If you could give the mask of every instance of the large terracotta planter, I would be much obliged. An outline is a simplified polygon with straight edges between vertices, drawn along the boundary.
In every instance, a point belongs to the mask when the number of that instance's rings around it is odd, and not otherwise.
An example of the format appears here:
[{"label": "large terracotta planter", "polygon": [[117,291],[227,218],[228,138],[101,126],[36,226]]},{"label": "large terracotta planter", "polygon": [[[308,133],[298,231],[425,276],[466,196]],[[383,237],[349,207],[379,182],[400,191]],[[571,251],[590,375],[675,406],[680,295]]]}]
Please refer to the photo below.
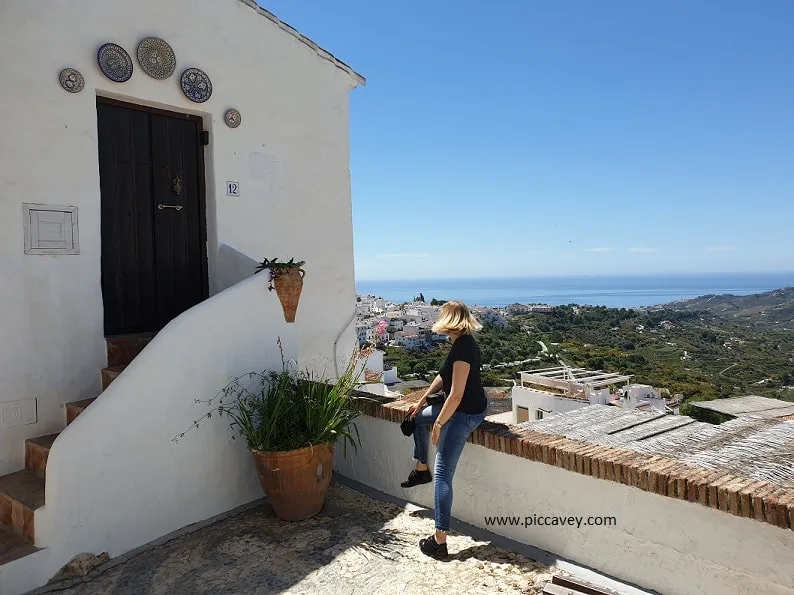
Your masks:
[{"label": "large terracotta planter", "polygon": [[320,512],[331,480],[334,448],[335,444],[331,443],[296,449],[298,450],[272,452],[252,451],[260,484],[278,517],[290,521],[299,521],[313,516]]},{"label": "large terracotta planter", "polygon": [[286,321],[290,323],[294,322],[303,284],[303,271],[299,269],[291,269],[284,272],[279,272],[272,281],[273,285],[280,300]]}]

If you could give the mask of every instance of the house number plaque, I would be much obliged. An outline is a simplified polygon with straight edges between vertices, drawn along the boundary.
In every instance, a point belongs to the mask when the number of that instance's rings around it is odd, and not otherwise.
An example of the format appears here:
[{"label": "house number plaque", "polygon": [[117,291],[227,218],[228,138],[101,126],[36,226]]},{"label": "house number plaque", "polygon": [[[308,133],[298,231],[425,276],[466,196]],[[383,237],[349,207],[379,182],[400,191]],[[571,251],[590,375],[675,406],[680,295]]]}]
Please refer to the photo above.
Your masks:
[{"label": "house number plaque", "polygon": [[235,181],[227,181],[227,196],[239,197],[239,183]]}]

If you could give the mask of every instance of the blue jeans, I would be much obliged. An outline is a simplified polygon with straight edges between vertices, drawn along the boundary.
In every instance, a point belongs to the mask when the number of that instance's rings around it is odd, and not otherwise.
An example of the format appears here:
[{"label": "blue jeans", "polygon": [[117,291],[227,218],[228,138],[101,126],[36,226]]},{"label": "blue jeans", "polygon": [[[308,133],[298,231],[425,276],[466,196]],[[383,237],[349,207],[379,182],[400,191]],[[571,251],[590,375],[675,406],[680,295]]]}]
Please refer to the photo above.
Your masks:
[{"label": "blue jeans", "polygon": [[[452,482],[454,473],[465,444],[470,434],[482,423],[487,413],[487,409],[482,414],[455,413],[442,428],[436,454],[434,474],[434,507],[436,530],[449,531],[453,495]],[[427,465],[429,434],[426,428],[434,423],[442,408],[443,404],[436,404],[425,408],[415,416],[416,428],[413,435],[415,445],[414,459]]]}]

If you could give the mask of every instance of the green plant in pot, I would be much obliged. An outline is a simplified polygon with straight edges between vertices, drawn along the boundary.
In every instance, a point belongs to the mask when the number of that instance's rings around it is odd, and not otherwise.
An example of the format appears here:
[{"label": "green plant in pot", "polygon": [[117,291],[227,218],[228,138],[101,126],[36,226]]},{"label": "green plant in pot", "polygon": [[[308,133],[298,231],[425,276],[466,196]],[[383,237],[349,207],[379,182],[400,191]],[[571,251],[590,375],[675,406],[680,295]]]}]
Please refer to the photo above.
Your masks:
[{"label": "green plant in pot", "polygon": [[[215,412],[229,419],[231,427],[245,440],[253,458],[261,486],[278,517],[285,520],[298,521],[314,516],[322,508],[332,475],[334,450],[338,441],[342,441],[345,453],[349,442],[355,449],[361,443],[354,420],[360,414],[363,398],[356,390],[363,367],[359,362],[368,354],[356,350],[344,370],[334,382],[311,372],[298,373],[282,359],[282,369],[277,371],[253,372],[236,378],[209,401],[215,407],[202,418],[208,418]],[[197,427],[201,420],[197,420],[191,427]]]}]

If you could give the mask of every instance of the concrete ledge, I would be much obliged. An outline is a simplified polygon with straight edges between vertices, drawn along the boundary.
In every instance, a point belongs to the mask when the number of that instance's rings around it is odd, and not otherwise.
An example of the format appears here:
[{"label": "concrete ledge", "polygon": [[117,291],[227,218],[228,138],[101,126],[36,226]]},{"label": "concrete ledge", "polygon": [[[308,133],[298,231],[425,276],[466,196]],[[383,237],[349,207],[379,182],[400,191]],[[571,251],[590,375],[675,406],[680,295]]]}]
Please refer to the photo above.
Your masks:
[{"label": "concrete ledge", "polygon": [[[784,529],[794,530],[794,489],[758,480],[685,464],[671,458],[644,455],[635,451],[594,444],[492,422],[486,420],[470,437],[469,442],[502,453],[562,468],[569,471],[619,483],[664,496],[696,503],[734,515],[754,519]],[[403,420],[408,409],[418,400],[418,395],[399,400],[362,393],[367,400],[364,405],[364,414],[376,418],[397,423]]]}]

